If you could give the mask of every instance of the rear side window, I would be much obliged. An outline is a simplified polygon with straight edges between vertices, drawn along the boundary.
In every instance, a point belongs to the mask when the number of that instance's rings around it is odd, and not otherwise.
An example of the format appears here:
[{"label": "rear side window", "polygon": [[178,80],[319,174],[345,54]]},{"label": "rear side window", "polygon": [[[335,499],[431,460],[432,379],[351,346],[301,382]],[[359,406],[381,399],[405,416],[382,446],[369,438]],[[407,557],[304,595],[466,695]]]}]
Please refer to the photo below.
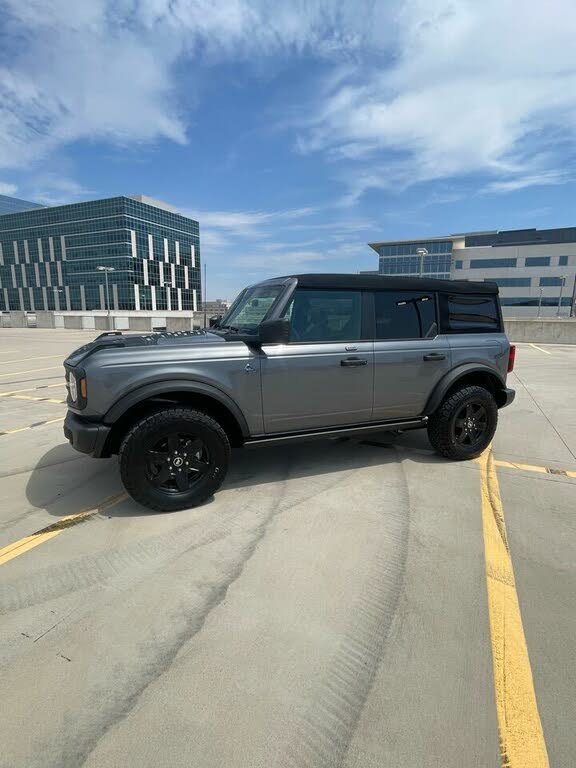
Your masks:
[{"label": "rear side window", "polygon": [[434,297],[433,293],[383,291],[374,293],[375,305],[376,339],[382,340],[432,338],[437,334],[436,313]]},{"label": "rear side window", "polygon": [[500,331],[500,319],[496,295],[449,294],[441,296],[442,321],[443,331],[455,333],[467,333],[496,332]]}]

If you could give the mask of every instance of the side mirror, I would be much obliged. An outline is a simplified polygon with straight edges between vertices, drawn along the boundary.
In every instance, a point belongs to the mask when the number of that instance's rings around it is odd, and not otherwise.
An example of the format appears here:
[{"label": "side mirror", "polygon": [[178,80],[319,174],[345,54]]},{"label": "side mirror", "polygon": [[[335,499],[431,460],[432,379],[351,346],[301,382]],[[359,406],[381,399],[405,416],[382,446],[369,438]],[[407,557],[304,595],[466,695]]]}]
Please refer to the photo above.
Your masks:
[{"label": "side mirror", "polygon": [[288,320],[284,319],[262,321],[259,327],[259,340],[261,344],[285,344],[289,342],[290,332],[290,324]]},{"label": "side mirror", "polygon": [[213,316],[209,318],[209,327],[211,328],[219,325],[220,316]]}]

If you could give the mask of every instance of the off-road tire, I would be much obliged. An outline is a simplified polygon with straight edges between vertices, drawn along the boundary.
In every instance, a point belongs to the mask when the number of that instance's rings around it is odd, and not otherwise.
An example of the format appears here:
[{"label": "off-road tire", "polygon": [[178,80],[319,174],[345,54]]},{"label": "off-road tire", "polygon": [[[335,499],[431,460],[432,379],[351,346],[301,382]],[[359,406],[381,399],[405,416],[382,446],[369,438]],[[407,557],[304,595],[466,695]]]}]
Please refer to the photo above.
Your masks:
[{"label": "off-road tire", "polygon": [[[129,431],[122,442],[119,452],[120,470],[122,481],[127,491],[134,500],[155,511],[165,512],[197,506],[201,504],[213,495],[223,482],[227,472],[230,455],[230,444],[227,434],[219,423],[203,412],[183,407],[170,407],[152,413],[136,423]],[[147,450],[155,438],[159,440],[170,434],[184,433],[196,436],[205,444],[209,453],[208,470],[186,491],[174,491],[168,492],[154,486],[147,476]]]},{"label": "off-road tire", "polygon": [[[453,392],[442,401],[435,413],[430,416],[428,424],[428,435],[431,443],[436,452],[445,457],[455,460],[465,460],[474,458],[480,455],[490,443],[496,430],[498,419],[498,410],[496,402],[491,392],[481,386],[467,386]],[[478,444],[471,446],[465,446],[457,442],[454,435],[454,424],[457,416],[466,405],[479,402],[484,408],[487,415],[487,427]]]}]

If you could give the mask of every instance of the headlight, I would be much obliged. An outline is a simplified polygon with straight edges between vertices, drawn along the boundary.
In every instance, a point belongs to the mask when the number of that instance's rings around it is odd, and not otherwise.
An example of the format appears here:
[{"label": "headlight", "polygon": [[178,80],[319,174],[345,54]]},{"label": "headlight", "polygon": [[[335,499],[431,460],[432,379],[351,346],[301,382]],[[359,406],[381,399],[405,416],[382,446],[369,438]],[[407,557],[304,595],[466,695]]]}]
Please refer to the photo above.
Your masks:
[{"label": "headlight", "polygon": [[72,374],[70,374],[69,379],[69,388],[70,398],[72,402],[76,402],[78,398],[78,394],[76,377]]}]

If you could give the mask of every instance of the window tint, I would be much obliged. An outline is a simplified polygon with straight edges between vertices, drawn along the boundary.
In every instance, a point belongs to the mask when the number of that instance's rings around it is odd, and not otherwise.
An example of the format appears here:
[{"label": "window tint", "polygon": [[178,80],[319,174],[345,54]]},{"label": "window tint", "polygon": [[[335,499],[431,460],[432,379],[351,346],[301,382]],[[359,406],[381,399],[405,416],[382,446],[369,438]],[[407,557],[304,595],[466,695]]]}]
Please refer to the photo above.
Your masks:
[{"label": "window tint", "polygon": [[527,267],[550,266],[550,257],[526,257],[525,262],[525,266]]},{"label": "window tint", "polygon": [[517,262],[516,258],[502,257],[504,258],[471,259],[470,266],[472,269],[479,268],[504,268],[515,267],[517,266]]},{"label": "window tint", "polygon": [[531,278],[501,278],[497,277],[495,278],[490,278],[491,281],[496,283],[500,287],[530,287],[531,283]]},{"label": "window tint", "polygon": [[434,295],[417,292],[383,292],[374,293],[375,299],[376,339],[406,339],[429,338],[436,336],[437,331]]},{"label": "window tint", "polygon": [[328,342],[361,340],[361,291],[307,290],[298,288],[283,315],[291,322],[290,342]]},{"label": "window tint", "polygon": [[561,277],[541,277],[539,280],[539,285],[543,287],[557,287],[562,285],[566,281]]},{"label": "window tint", "polygon": [[497,331],[501,328],[496,297],[480,295],[458,295],[452,294],[442,297],[443,311],[447,331],[460,333],[467,332],[484,332]]},{"label": "window tint", "polygon": [[241,293],[221,322],[222,326],[227,325],[235,327],[245,332],[255,331],[266,315],[282,289],[282,286],[274,285],[263,285],[247,289]]}]

